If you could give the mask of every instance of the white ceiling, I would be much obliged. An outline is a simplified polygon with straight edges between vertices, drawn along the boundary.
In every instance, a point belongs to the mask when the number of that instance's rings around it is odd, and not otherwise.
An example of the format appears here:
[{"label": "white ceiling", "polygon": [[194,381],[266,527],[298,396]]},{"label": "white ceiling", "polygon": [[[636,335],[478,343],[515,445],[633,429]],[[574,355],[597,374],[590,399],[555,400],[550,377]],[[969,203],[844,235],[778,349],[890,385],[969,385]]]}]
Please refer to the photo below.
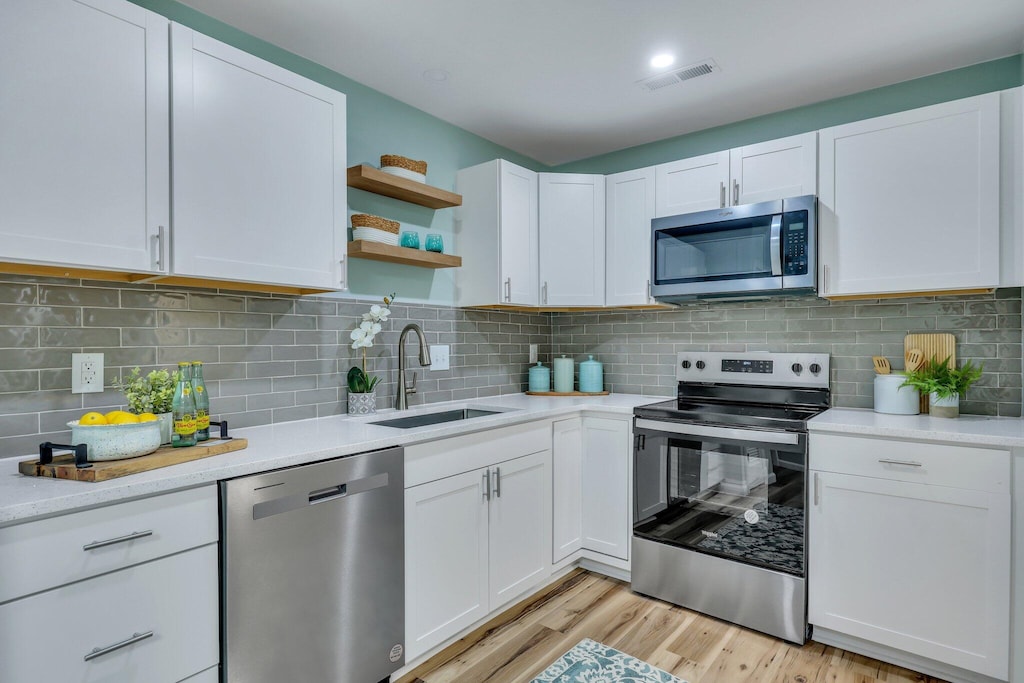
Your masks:
[{"label": "white ceiling", "polygon": [[[558,164],[1014,54],[1024,48],[1024,0],[604,0],[184,0],[198,10],[545,164]],[[711,57],[718,62],[721,72],[654,92],[643,91],[635,82],[659,72],[648,65],[652,54],[667,51],[676,54],[675,68]],[[422,76],[427,69],[444,69],[451,75],[444,83],[430,82]]]}]

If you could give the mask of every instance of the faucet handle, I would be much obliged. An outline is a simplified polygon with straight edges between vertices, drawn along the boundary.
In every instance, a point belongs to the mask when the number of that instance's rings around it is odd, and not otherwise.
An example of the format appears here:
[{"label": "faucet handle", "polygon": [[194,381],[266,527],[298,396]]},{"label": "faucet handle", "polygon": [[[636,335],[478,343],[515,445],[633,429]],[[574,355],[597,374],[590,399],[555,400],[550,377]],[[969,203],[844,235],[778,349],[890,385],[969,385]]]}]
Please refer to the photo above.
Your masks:
[{"label": "faucet handle", "polygon": [[412,380],[411,384],[407,385],[405,389],[406,394],[413,394],[417,393],[416,385],[417,377],[417,373],[414,371],[412,374]]}]

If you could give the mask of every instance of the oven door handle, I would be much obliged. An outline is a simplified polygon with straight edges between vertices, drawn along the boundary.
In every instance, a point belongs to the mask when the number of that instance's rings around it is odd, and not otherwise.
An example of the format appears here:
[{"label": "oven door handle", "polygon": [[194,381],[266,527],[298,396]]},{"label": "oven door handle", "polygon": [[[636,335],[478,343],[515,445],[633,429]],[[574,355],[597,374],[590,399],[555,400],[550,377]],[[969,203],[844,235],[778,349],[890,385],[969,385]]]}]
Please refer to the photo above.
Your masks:
[{"label": "oven door handle", "polygon": [[760,442],[797,445],[800,440],[800,435],[795,433],[762,430],[729,428],[705,425],[671,423],[641,418],[636,418],[635,427],[639,429],[646,429],[658,432],[665,432],[687,436],[721,438],[725,438],[742,441],[756,441]]},{"label": "oven door handle", "polygon": [[782,241],[781,237],[782,225],[782,215],[778,214],[772,216],[770,231],[771,274],[777,276],[783,274],[782,263]]}]

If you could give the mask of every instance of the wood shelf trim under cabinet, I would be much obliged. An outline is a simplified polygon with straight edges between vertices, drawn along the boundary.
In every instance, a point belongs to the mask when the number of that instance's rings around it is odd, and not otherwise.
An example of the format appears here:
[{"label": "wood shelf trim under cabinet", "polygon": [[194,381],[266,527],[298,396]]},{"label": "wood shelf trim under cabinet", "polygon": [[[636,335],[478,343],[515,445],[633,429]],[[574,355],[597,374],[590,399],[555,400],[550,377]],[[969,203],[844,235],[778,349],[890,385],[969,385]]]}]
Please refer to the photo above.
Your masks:
[{"label": "wood shelf trim under cabinet", "polygon": [[464,309],[475,310],[501,311],[531,313],[561,313],[588,312],[609,312],[622,310],[635,311],[662,311],[675,310],[676,306],[657,304],[622,306],[581,306],[571,307],[533,306],[506,304],[488,305],[463,306]]},{"label": "wood shelf trim under cabinet", "polygon": [[824,295],[821,297],[831,301],[854,301],[859,300],[925,297],[942,296],[963,296],[989,294],[995,291],[995,288],[973,288],[975,289],[941,290],[904,292],[860,294],[848,295]]},{"label": "wood shelf trim under cabinet", "polygon": [[462,196],[442,189],[390,174],[368,165],[364,164],[347,168],[347,186],[435,209],[456,207],[462,205]]},{"label": "wood shelf trim under cabinet", "polygon": [[462,266],[462,258],[454,255],[423,251],[410,248],[363,240],[356,240],[348,243],[348,253],[349,257],[431,268],[456,268]]}]

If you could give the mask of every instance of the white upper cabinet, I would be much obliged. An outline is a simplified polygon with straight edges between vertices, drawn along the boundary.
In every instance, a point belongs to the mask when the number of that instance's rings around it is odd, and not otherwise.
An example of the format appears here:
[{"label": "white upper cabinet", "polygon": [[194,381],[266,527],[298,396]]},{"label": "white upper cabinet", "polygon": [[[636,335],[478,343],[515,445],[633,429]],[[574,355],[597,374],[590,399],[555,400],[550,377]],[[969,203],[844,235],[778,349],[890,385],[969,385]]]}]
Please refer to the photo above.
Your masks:
[{"label": "white upper cabinet", "polygon": [[803,134],[730,149],[730,195],[732,206],[815,194],[817,185],[817,132]]},{"label": "white upper cabinet", "polygon": [[605,176],[591,174],[539,173],[540,301],[541,306],[602,306],[605,302]]},{"label": "white upper cabinet", "polygon": [[729,166],[729,150],[662,164],[655,167],[656,177],[656,217],[670,216],[723,207],[728,204]]},{"label": "white upper cabinet", "polygon": [[182,26],[172,26],[173,177],[174,226],[172,267],[176,275],[331,289],[342,288],[342,263],[346,248],[346,140],[344,95]]},{"label": "white upper cabinet", "polygon": [[650,295],[651,245],[651,221],[655,214],[655,167],[649,167],[606,176],[606,257],[605,302],[606,306],[632,306],[652,303]]},{"label": "white upper cabinet", "polygon": [[63,265],[145,273],[166,271],[159,241],[169,226],[168,72],[167,19],[121,0],[32,0],[0,2],[0,229],[0,260]]},{"label": "white upper cabinet", "polygon": [[997,287],[1000,282],[1000,154],[999,145],[1000,93],[983,95],[820,130],[819,230],[821,295],[834,296],[984,288]]},{"label": "white upper cabinet", "polygon": [[463,194],[463,203],[455,212],[456,251],[464,257],[464,265],[456,271],[456,306],[503,305],[536,306],[538,302],[538,178],[535,172],[500,159],[461,170],[456,175],[456,192]]}]

